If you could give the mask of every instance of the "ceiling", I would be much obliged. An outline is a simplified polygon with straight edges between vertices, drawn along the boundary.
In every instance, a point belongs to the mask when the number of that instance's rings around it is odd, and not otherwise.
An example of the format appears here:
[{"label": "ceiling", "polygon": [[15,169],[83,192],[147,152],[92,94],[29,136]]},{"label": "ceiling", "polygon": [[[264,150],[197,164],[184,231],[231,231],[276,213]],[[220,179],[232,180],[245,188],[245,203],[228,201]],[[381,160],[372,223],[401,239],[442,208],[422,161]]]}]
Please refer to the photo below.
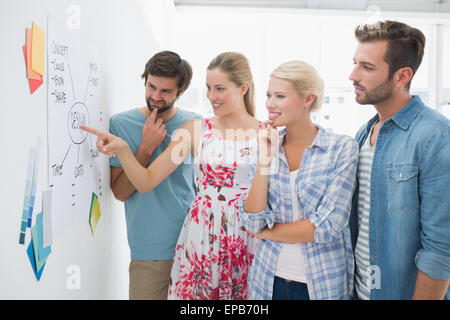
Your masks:
[{"label": "ceiling", "polygon": [[281,8],[295,8],[337,10],[350,10],[363,11],[375,7],[381,11],[398,12],[419,12],[450,13],[450,0],[173,0],[176,6],[212,6],[235,7]]}]

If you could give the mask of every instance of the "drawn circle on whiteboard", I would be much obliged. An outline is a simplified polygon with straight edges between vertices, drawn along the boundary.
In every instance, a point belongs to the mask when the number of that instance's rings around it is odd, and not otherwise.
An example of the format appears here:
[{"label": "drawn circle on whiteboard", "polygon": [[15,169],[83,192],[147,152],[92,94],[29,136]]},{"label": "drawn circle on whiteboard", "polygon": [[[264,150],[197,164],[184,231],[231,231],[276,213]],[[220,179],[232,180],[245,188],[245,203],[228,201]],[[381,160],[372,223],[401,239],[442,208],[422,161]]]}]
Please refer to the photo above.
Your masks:
[{"label": "drawn circle on whiteboard", "polygon": [[89,112],[86,106],[81,102],[76,102],[71,108],[69,112],[67,125],[68,125],[69,136],[74,144],[79,144],[83,143],[86,139],[88,134],[87,132],[80,129],[80,125],[90,126]]}]

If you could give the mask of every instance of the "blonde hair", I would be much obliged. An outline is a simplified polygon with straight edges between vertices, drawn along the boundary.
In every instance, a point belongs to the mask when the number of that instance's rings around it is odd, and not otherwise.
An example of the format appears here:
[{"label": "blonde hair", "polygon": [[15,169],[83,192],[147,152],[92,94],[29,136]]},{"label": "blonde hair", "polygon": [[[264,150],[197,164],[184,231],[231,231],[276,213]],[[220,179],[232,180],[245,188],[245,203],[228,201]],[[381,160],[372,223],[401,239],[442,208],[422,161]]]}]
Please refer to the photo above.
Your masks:
[{"label": "blonde hair", "polygon": [[321,107],[323,98],[324,84],[314,67],[304,62],[297,60],[286,62],[277,67],[271,74],[271,76],[291,82],[300,97],[304,97],[311,93],[316,97],[310,107],[310,111],[317,111]]},{"label": "blonde hair", "polygon": [[207,69],[207,70],[211,70],[217,68],[227,73],[228,73],[230,81],[232,81],[236,86],[240,86],[244,84],[244,83],[248,83],[248,89],[244,97],[244,101],[247,111],[251,116],[255,116],[254,89],[254,84],[252,75],[247,58],[243,55],[239,53],[235,52],[225,52],[220,54],[211,61]]}]

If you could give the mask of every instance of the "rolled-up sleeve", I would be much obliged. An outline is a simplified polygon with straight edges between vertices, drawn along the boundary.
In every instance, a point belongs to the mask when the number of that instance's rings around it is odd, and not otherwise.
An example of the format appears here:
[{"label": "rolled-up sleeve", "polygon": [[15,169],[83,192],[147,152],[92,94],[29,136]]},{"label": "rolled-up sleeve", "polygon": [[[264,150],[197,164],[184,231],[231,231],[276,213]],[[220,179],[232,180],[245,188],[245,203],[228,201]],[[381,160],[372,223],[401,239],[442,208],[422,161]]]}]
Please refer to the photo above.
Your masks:
[{"label": "rolled-up sleeve", "polygon": [[431,135],[427,144],[428,148],[424,153],[421,165],[419,179],[420,205],[421,241],[421,249],[417,252],[415,261],[417,266],[422,272],[435,279],[450,279],[450,200],[448,189],[450,182],[450,128],[447,126],[436,131],[435,134]]},{"label": "rolled-up sleeve", "polygon": [[437,279],[445,280],[450,279],[450,257],[448,256],[440,255],[433,252],[420,249],[417,254],[415,261],[418,268],[423,272],[432,278]]},{"label": "rolled-up sleeve", "polygon": [[239,213],[242,223],[246,230],[252,233],[258,233],[262,231],[266,226],[272,230],[274,224],[275,218],[275,214],[270,210],[268,206],[263,210],[259,212],[251,213],[246,212],[243,208],[245,201],[242,201],[238,206]]},{"label": "rolled-up sleeve", "polygon": [[315,242],[320,243],[325,243],[330,242],[341,234],[342,230],[348,225],[350,213],[352,196],[355,186],[358,157],[359,152],[357,142],[353,139],[348,139],[343,145],[337,159],[338,159],[334,170],[328,182],[324,196],[314,212],[311,212],[308,216],[311,222],[316,228],[314,234]]},{"label": "rolled-up sleeve", "polygon": [[[248,193],[246,196],[237,202],[237,208],[241,222],[240,222],[243,227],[248,231],[252,233],[258,233],[262,231],[266,226],[272,230],[275,220],[275,215],[271,208],[271,204],[268,202],[265,209],[259,212],[254,212],[250,213],[245,211],[244,208],[245,203]],[[252,185],[256,171],[256,164],[251,167],[250,183],[249,192]],[[271,196],[272,195],[268,194],[268,201]],[[269,176],[269,184],[271,178],[274,178]]]}]

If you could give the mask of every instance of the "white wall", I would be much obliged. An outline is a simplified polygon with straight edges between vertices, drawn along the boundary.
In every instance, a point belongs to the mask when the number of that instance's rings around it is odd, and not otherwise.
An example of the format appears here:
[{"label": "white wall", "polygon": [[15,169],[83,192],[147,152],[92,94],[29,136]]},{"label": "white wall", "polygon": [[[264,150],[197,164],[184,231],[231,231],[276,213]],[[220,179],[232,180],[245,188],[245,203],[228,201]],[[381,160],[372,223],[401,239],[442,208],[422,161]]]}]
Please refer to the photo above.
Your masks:
[{"label": "white wall", "polygon": [[[95,235],[91,234],[87,221],[81,221],[70,227],[65,235],[55,240],[40,281],[36,280],[28,259],[26,250],[31,236],[27,235],[26,245],[19,245],[18,240],[23,203],[29,148],[35,146],[37,135],[43,138],[34,214],[40,211],[41,194],[47,187],[47,105],[47,88],[46,77],[43,84],[33,95],[29,93],[22,48],[25,43],[25,30],[34,22],[46,31],[47,15],[67,19],[67,7],[77,5],[81,10],[81,32],[88,40],[85,47],[94,47],[100,56],[102,97],[105,121],[109,121],[109,115],[144,104],[144,87],[140,76],[148,59],[158,51],[158,47],[139,1],[107,0],[38,0],[1,0],[0,5],[0,69],[2,73],[0,80],[0,144],[1,148],[0,173],[0,253],[0,299],[128,299],[128,273],[129,251],[127,243],[123,205],[113,198],[105,180],[105,204]],[[69,290],[66,284],[68,277],[67,268],[72,265],[80,266],[81,289]]]},{"label": "white wall", "polygon": [[[314,122],[337,133],[353,136],[362,124],[376,114],[372,106],[361,106],[355,102],[352,83],[348,78],[353,67],[353,57],[357,42],[354,37],[354,28],[358,25],[389,19],[402,21],[422,30],[427,39],[424,57],[421,65],[412,82],[411,89],[412,94],[419,94],[427,105],[446,114],[450,114],[449,100],[450,64],[448,59],[450,14],[409,12],[406,1],[398,1],[403,5],[395,5],[395,12],[377,11],[369,8],[365,11],[278,8],[199,6],[177,6],[175,11],[171,13],[170,33],[168,47],[177,52],[193,64],[194,76],[190,87],[179,101],[197,107],[202,114],[212,114],[212,108],[206,98],[205,83],[206,68],[210,60],[219,53],[225,51],[237,51],[243,53],[249,60],[255,84],[256,117],[261,120],[267,119],[267,111],[265,107],[265,94],[270,73],[276,66],[288,60],[299,59],[312,64],[318,71],[325,83],[325,95],[330,100],[317,112],[312,114]],[[442,73],[443,79],[439,79],[438,71]],[[443,35],[437,38],[440,28]]]}]

